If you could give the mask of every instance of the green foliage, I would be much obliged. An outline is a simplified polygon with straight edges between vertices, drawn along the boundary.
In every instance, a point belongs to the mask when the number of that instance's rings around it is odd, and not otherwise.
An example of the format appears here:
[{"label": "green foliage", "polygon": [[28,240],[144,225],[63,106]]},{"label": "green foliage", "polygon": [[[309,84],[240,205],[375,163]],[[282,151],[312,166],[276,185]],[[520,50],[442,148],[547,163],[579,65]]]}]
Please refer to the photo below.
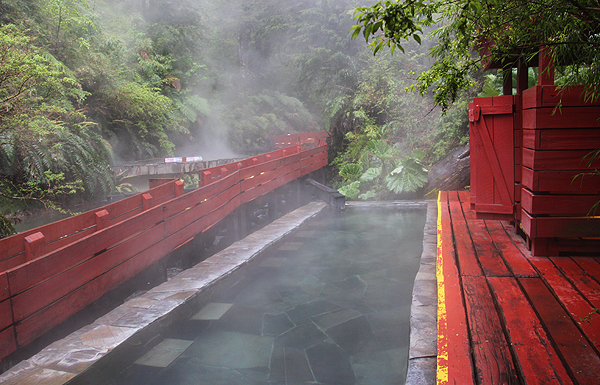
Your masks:
[{"label": "green foliage", "polygon": [[169,98],[161,94],[155,89],[145,85],[132,82],[128,82],[120,85],[115,88],[105,89],[105,99],[109,104],[108,115],[110,119],[109,128],[119,140],[120,149],[119,154],[123,159],[130,159],[134,156],[140,159],[157,157],[161,154],[170,155],[173,151],[174,145],[169,139],[166,131],[171,119],[175,106]]},{"label": "green foliage", "polygon": [[427,184],[427,171],[419,159],[413,156],[402,157],[400,152],[382,139],[355,143],[361,147],[360,151],[354,152],[358,163],[345,163],[344,158],[348,153],[339,155],[335,163],[341,164],[339,174],[342,179],[337,189],[348,198],[353,200],[357,197],[361,199],[369,199],[396,196],[405,192],[416,192]]},{"label": "green foliage", "polygon": [[7,237],[16,233],[16,231],[11,221],[2,214],[0,212],[0,239]]},{"label": "green foliage", "polygon": [[[543,46],[549,47],[549,53],[562,68],[565,84],[586,84],[585,98],[595,98],[600,97],[600,52],[597,48],[598,42],[597,26],[600,21],[600,11],[595,0],[554,1],[550,0],[531,2],[496,0],[451,0],[429,1],[413,0],[407,1],[383,0],[371,7],[358,7],[355,11],[356,24],[351,30],[353,38],[362,33],[375,53],[386,47],[403,49],[403,44],[411,38],[419,42],[427,28],[435,27],[428,35],[437,38],[437,43],[429,52],[435,61],[431,68],[419,75],[413,88],[422,94],[433,92],[435,102],[446,109],[459,97],[460,91],[476,84],[472,74],[480,70],[488,62],[500,62],[508,65],[517,60],[530,61],[537,56]],[[489,50],[485,50],[487,42],[495,42]],[[479,55],[472,53],[473,48],[479,51]]]}]

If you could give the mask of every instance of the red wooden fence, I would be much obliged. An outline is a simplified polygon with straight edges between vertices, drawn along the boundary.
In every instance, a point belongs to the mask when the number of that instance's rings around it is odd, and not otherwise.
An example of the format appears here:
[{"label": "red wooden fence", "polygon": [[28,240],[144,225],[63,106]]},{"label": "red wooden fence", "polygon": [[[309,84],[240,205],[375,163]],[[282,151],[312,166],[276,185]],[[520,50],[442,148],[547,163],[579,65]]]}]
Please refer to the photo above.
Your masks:
[{"label": "red wooden fence", "polygon": [[199,188],[184,195],[181,181],[170,182],[111,205],[0,240],[0,359],[31,342],[44,333],[85,307],[105,293],[154,263],[193,237],[211,227],[241,205],[269,192],[293,180],[327,165],[327,145],[320,145],[305,151],[301,146],[292,146],[235,163],[204,170],[201,174]]},{"label": "red wooden fence", "polygon": [[267,137],[274,141],[275,148],[283,148],[294,145],[301,145],[314,143],[315,147],[325,143],[328,133],[324,131],[313,132],[292,134],[286,134]]}]

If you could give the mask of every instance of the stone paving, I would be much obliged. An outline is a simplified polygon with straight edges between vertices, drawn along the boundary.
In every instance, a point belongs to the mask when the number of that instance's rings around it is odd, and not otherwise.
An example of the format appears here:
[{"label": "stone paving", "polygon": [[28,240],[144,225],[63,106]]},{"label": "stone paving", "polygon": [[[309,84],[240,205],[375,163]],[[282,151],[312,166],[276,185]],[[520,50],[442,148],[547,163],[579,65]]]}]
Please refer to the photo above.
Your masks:
[{"label": "stone paving", "polygon": [[[277,243],[294,228],[323,209],[321,203],[313,203],[288,215],[141,296],[130,301],[65,339],[54,344],[0,377],[0,384],[61,384],[70,380],[74,384],[260,384],[402,384],[408,360],[407,384],[434,383],[436,341],[435,311],[437,302],[435,292],[435,204],[429,204],[422,256],[420,246],[409,246],[409,239],[422,236],[423,220],[389,247],[382,247],[377,239],[383,234],[364,219],[358,236],[350,236],[347,227],[334,228],[336,240],[325,233],[323,225],[309,224],[282,243]],[[413,291],[412,281],[415,271],[398,265],[398,255],[404,253],[422,262]],[[399,320],[412,306],[410,351],[407,356],[409,324]],[[271,245],[277,250],[257,256]],[[244,274],[232,273],[244,264]],[[198,302],[193,311],[189,311],[191,302]],[[74,377],[98,362],[82,376]],[[324,246],[330,244],[333,251],[325,251]]]}]

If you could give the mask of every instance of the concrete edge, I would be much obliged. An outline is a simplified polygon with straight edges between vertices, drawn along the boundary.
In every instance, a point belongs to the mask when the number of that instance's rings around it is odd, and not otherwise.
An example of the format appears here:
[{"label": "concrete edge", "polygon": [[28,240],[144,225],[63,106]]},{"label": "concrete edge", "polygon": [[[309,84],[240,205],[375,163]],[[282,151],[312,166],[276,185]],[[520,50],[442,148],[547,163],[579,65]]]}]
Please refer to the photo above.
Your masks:
[{"label": "concrete edge", "polygon": [[423,248],[421,259],[420,268],[415,278],[413,289],[413,297],[411,309],[409,359],[405,385],[432,385],[436,383],[437,354],[437,285],[436,270],[437,248],[437,203],[434,199],[426,201],[427,209],[427,216],[424,229]]},{"label": "concrete edge", "polygon": [[289,213],[194,266],[182,272],[172,279],[155,287],[139,297],[130,300],[101,317],[94,322],[72,333],[64,339],[54,342],[29,359],[19,363],[0,376],[0,383],[8,385],[17,384],[56,385],[64,384],[83,372],[116,348],[143,331],[156,324],[203,292],[213,284],[228,276],[284,238],[302,224],[315,216],[328,206],[323,202],[312,202]]}]

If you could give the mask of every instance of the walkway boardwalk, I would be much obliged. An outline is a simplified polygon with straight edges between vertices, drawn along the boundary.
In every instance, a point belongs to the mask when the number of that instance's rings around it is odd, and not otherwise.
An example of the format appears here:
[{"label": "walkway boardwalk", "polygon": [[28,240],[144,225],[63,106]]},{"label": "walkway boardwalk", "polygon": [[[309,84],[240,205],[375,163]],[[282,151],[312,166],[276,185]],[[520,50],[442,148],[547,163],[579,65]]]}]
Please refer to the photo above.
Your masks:
[{"label": "walkway boardwalk", "polygon": [[438,361],[437,384],[598,384],[600,375],[600,259],[591,257],[532,257],[525,245],[508,222],[476,219],[470,208],[468,192],[441,192],[438,203]]}]

